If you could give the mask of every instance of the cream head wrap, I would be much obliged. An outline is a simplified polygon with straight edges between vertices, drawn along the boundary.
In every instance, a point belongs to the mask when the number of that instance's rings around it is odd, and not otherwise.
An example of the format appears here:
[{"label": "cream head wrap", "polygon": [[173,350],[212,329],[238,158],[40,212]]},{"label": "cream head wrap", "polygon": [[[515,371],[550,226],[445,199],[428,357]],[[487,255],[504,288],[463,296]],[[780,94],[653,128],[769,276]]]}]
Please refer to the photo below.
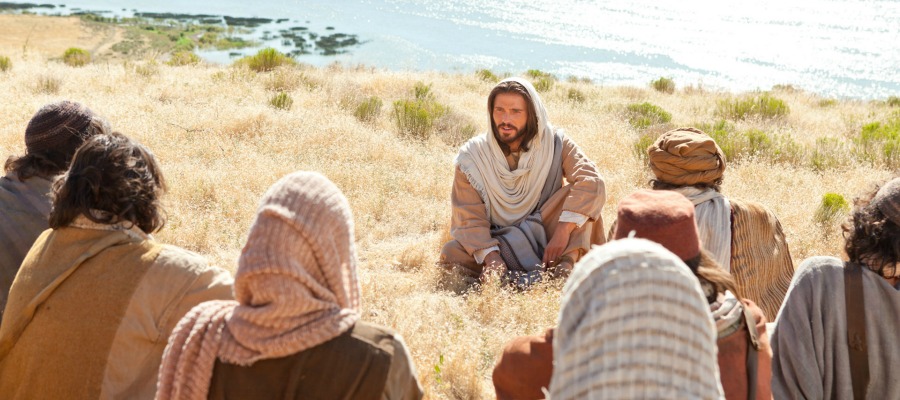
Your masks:
[{"label": "cream head wrap", "polygon": [[711,137],[696,128],[680,128],[662,134],[647,150],[649,157],[649,166],[659,180],[674,185],[687,186],[714,182],[723,176],[726,165],[724,153]]},{"label": "cream head wrap", "polygon": [[721,399],[723,393],[720,385],[716,341],[717,333],[708,304],[697,278],[680,259],[660,245],[644,239],[624,238],[594,248],[575,267],[563,290],[562,305],[557,333],[554,339],[554,369],[550,386],[551,398],[555,400],[582,399]]},{"label": "cream head wrap", "polygon": [[347,200],[336,186],[326,178],[316,173],[297,172],[286,176],[270,188],[263,198],[239,261],[234,290],[236,301],[214,301],[201,303],[182,318],[169,339],[160,369],[157,399],[206,399],[216,358],[231,364],[250,365],[259,360],[288,356],[316,346],[336,337],[351,328],[359,318],[360,294],[357,278],[352,216]]}]

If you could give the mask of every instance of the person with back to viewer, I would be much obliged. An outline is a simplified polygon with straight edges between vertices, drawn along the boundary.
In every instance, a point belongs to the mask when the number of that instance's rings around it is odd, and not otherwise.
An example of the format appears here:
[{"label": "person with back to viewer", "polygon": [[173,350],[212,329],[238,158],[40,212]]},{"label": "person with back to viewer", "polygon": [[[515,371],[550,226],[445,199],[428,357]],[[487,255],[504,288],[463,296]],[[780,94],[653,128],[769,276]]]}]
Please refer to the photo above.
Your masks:
[{"label": "person with back to viewer", "polygon": [[8,292],[23,259],[40,233],[47,229],[51,203],[50,195],[52,179],[66,170],[72,157],[79,146],[87,139],[94,135],[108,132],[109,128],[107,123],[82,104],[69,101],[60,101],[45,105],[36,112],[26,127],[24,136],[26,152],[24,156],[10,156],[5,163],[6,175],[0,179],[0,210],[0,254],[0,322],[2,320]]},{"label": "person with back to viewer", "polygon": [[776,216],[762,205],[755,202],[726,197],[720,191],[726,166],[725,155],[712,138],[696,128],[680,128],[662,134],[647,150],[649,158],[649,166],[656,178],[650,182],[654,190],[671,190],[681,193],[695,204],[697,222],[701,241],[719,265],[732,275],[740,294],[758,304],[766,316],[773,316],[777,313],[788,287],[794,270],[787,242],[780,223]]},{"label": "person with back to viewer", "polygon": [[67,172],[55,182],[48,229],[39,236],[26,256],[10,290],[0,331],[0,394],[5,399],[150,399],[155,395],[159,365],[167,339],[179,319],[195,305],[207,300],[232,298],[232,277],[228,272],[208,265],[204,258],[194,253],[158,242],[149,235],[164,226],[165,218],[159,200],[165,189],[163,177],[154,157],[147,148],[121,134],[115,132],[93,136],[78,149]]},{"label": "person with back to viewer", "polygon": [[806,259],[799,265],[777,319],[772,341],[773,349],[773,393],[776,399],[887,399],[900,397],[900,381],[894,375],[900,362],[900,349],[897,345],[897,334],[900,330],[900,213],[900,178],[895,178],[877,189],[857,199],[850,216],[843,226],[847,262],[835,257],[816,256]]},{"label": "person with back to viewer", "polygon": [[419,399],[423,395],[412,360],[400,335],[386,328],[360,320],[360,291],[357,275],[357,262],[352,215],[347,199],[331,181],[317,173],[295,172],[280,179],[263,196],[240,259],[235,281],[236,301],[216,301],[200,304],[183,318],[170,338],[159,373],[158,400],[239,399]]},{"label": "person with back to viewer", "polygon": [[438,265],[448,270],[459,272],[468,280],[483,279],[490,274],[504,275],[524,285],[539,279],[542,272],[566,275],[577,260],[589,250],[590,246],[604,242],[601,212],[605,199],[605,187],[596,167],[573,141],[560,130],[551,125],[543,102],[531,83],[521,78],[511,78],[500,82],[491,92],[487,101],[490,131],[472,138],[462,147],[455,161],[455,175],[451,195],[452,208],[451,231],[452,240],[443,246]]}]

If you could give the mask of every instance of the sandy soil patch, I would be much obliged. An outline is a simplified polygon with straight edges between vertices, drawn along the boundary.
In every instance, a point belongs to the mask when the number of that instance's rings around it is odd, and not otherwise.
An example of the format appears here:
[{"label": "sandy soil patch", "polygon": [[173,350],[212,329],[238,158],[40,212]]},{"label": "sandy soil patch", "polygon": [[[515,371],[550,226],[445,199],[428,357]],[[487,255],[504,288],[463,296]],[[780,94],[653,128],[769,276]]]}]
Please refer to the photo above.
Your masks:
[{"label": "sandy soil patch", "polygon": [[67,48],[76,47],[88,50],[96,57],[108,54],[111,46],[121,40],[123,36],[122,29],[114,27],[91,26],[84,23],[77,17],[56,17],[50,18],[42,16],[26,15],[6,15],[0,14],[0,51],[8,55],[26,56],[35,53],[48,57],[60,57]]}]

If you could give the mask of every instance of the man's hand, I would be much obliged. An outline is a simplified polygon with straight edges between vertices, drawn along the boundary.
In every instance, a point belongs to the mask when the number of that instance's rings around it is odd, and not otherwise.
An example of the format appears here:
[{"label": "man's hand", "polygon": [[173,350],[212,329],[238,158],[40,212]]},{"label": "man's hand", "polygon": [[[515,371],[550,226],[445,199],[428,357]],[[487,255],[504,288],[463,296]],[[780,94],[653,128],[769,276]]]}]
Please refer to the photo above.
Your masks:
[{"label": "man's hand", "polygon": [[571,233],[576,227],[576,224],[571,222],[560,222],[557,226],[555,231],[545,249],[543,257],[543,261],[545,268],[551,266],[551,262],[555,262],[563,253],[568,245]]},{"label": "man's hand", "polygon": [[506,273],[507,269],[506,265],[498,251],[493,251],[484,257],[484,266],[480,278],[480,280],[484,283],[493,278],[499,277]]}]

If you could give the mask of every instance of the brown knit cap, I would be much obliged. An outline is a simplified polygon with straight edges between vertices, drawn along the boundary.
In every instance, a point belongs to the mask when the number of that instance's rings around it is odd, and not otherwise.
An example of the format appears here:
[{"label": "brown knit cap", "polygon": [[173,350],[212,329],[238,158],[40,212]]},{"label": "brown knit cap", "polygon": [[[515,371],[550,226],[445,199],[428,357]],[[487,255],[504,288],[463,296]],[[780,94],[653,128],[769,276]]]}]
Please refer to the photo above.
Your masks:
[{"label": "brown knit cap", "polygon": [[723,176],[726,165],[724,153],[714,140],[705,133],[695,128],[680,128],[663,134],[648,148],[649,166],[658,179],[664,182],[675,185],[693,185],[701,183],[712,183]]},{"label": "brown knit cap", "polygon": [[65,143],[71,136],[76,136],[85,140],[92,134],[88,128],[95,115],[90,109],[79,103],[66,100],[44,105],[31,119],[25,131],[25,142],[28,153],[41,152],[56,148]]},{"label": "brown knit cap", "polygon": [[615,239],[621,239],[627,237],[631,231],[635,231],[635,237],[647,239],[660,244],[683,260],[689,260],[700,254],[701,247],[695,217],[694,205],[683,195],[674,191],[662,190],[641,190],[623,198],[619,203],[615,235]]},{"label": "brown knit cap", "polygon": [[877,192],[871,203],[874,206],[891,221],[900,226],[900,178],[895,178],[883,185]]}]

